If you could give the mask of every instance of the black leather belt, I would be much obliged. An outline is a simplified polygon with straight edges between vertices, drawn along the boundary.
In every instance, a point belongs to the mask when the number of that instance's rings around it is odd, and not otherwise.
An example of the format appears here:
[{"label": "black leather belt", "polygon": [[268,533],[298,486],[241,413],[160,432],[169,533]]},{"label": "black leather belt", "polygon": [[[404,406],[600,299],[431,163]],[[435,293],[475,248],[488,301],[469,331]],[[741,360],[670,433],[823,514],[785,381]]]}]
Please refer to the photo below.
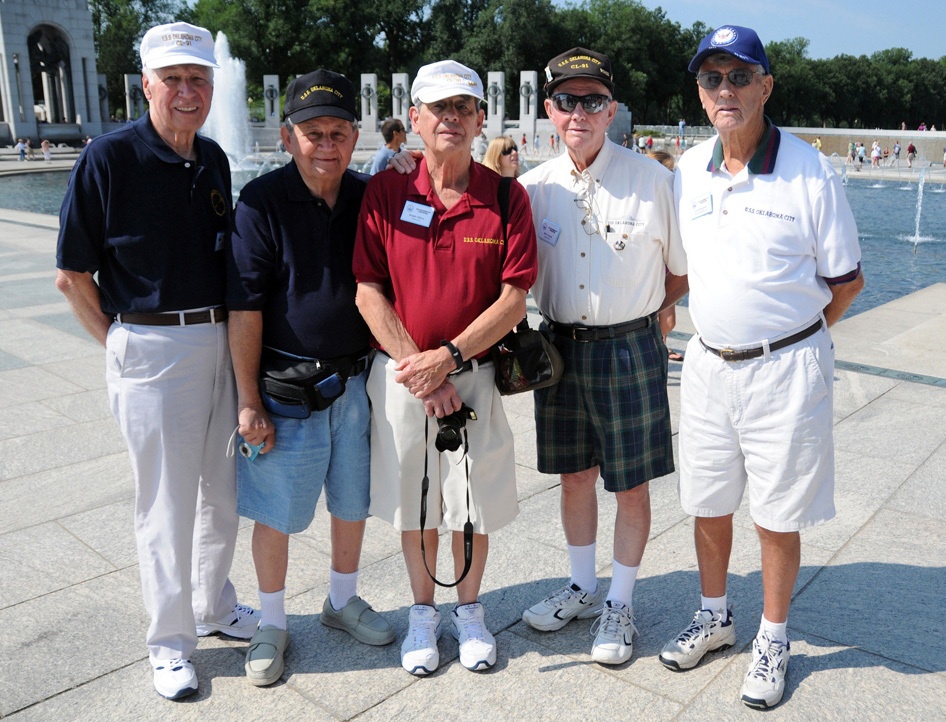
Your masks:
[{"label": "black leather belt", "polygon": [[226,321],[228,317],[227,308],[219,307],[205,311],[149,314],[129,313],[117,314],[115,318],[118,323],[123,323],[156,326],[184,326],[210,323],[214,324]]},{"label": "black leather belt", "polygon": [[650,326],[655,322],[656,314],[652,314],[648,316],[639,318],[629,322],[611,326],[595,326],[587,327],[564,324],[545,319],[550,332],[554,335],[580,342],[586,342],[613,339]]},{"label": "black leather belt", "polygon": [[359,375],[366,369],[368,360],[368,355],[365,355],[358,358],[352,362],[349,370],[347,376],[349,378]]},{"label": "black leather belt", "polygon": [[[727,361],[738,361],[747,360],[763,356],[765,352],[763,346],[746,349],[734,350],[730,348],[722,349],[716,349],[705,344],[701,337],[700,342],[705,349]],[[824,322],[819,318],[816,322],[801,331],[772,343],[769,347],[770,353],[794,344],[811,336],[822,328]]]}]

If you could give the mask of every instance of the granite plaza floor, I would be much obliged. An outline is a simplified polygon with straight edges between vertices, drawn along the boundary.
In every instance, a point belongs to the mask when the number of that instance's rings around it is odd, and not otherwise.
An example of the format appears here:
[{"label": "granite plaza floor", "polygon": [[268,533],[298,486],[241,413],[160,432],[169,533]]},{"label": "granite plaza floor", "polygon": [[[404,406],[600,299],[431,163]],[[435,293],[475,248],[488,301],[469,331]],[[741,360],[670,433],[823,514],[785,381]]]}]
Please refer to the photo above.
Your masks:
[{"label": "granite plaza floor", "polygon": [[[106,405],[102,350],[84,334],[53,285],[57,218],[0,210],[0,630],[0,717],[21,720],[253,719],[308,720],[622,720],[788,719],[946,720],[946,526],[946,283],[841,322],[833,331],[839,356],[836,375],[837,519],[803,534],[802,568],[790,617],[792,655],[785,700],[776,710],[760,714],[742,706],[738,694],[761,609],[758,543],[746,511],[738,513],[729,587],[738,626],[738,645],[685,673],[668,672],[656,659],[662,645],[686,625],[700,599],[690,520],[678,507],[675,475],[652,482],[653,527],[635,596],[638,636],[631,662],[611,669],[590,662],[591,620],[572,623],[558,633],[537,633],[519,621],[522,610],[562,584],[568,571],[556,478],[537,473],[530,395],[506,399],[517,444],[520,517],[493,537],[482,597],[500,651],[497,666],[488,673],[472,674],[461,667],[449,632],[441,639],[442,668],[429,679],[413,678],[399,667],[399,652],[410,596],[397,535],[383,523],[369,519],[359,592],[395,624],[399,640],[386,648],[368,648],[318,623],[328,579],[328,527],[324,509],[308,531],[293,538],[288,586],[291,640],[284,679],[269,689],[252,688],[243,677],[244,643],[215,637],[204,640],[193,658],[200,675],[200,693],[180,703],[165,702],[152,689],[132,528],[133,483],[123,442]],[[232,576],[244,602],[256,604],[249,523],[243,523]],[[601,580],[609,580],[614,505],[601,490],[598,564]],[[691,328],[683,308],[670,344],[680,349]],[[680,365],[671,363],[670,397],[676,424]],[[438,598],[445,613],[455,598],[448,591]]]}]

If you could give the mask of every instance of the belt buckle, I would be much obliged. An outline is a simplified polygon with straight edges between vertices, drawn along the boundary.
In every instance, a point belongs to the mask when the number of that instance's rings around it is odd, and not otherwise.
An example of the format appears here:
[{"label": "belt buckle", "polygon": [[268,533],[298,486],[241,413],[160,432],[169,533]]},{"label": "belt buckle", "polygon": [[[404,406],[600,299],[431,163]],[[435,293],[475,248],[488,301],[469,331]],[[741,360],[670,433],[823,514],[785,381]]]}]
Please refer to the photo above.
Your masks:
[{"label": "belt buckle", "polygon": [[723,349],[719,349],[718,353],[721,359],[728,362],[734,362],[737,360],[736,355],[737,352],[731,348],[727,348]]}]

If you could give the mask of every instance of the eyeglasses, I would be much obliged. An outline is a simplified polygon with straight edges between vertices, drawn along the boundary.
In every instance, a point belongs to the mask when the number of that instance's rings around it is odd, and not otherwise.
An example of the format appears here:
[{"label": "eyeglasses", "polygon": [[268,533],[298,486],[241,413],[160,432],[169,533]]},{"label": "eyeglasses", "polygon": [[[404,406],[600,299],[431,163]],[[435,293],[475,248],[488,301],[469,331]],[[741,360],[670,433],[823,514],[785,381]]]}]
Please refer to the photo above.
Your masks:
[{"label": "eyeglasses", "polygon": [[513,152],[517,152],[518,150],[517,146],[515,144],[510,147],[504,149],[500,152],[502,156],[507,156],[511,154]]},{"label": "eyeglasses", "polygon": [[584,217],[581,222],[582,228],[588,236],[594,235],[599,232],[599,226],[593,202],[589,195],[588,190],[584,188],[579,191],[578,195],[574,200],[576,207],[584,213]]},{"label": "eyeglasses", "polygon": [[590,114],[596,114],[606,109],[611,100],[609,96],[601,94],[592,94],[581,96],[565,93],[556,93],[551,96],[552,106],[560,112],[572,114],[580,102],[585,113]]},{"label": "eyeglasses", "polygon": [[[763,75],[764,73],[747,68],[737,68],[725,74],[731,84],[736,87],[744,87],[752,83],[754,75]],[[721,85],[723,77],[723,73],[716,71],[706,71],[697,74],[697,81],[700,87],[709,90],[716,89]]]}]

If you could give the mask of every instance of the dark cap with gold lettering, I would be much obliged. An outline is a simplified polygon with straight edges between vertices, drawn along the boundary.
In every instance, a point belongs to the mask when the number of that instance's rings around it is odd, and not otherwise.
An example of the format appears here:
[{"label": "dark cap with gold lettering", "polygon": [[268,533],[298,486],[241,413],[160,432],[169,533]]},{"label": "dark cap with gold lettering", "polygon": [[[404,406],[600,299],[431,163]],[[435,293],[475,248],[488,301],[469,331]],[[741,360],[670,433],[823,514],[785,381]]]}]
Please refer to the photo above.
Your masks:
[{"label": "dark cap with gold lettering", "polygon": [[290,83],[286,95],[284,117],[295,123],[318,117],[327,116],[341,118],[352,122],[356,121],[355,90],[350,81],[344,76],[329,70],[320,69],[297,78]]},{"label": "dark cap with gold lettering", "polygon": [[610,93],[614,91],[613,77],[610,60],[607,56],[581,47],[576,47],[557,56],[550,61],[545,69],[546,83],[544,87],[546,94],[550,96],[558,85],[568,80],[580,78],[584,78],[598,81],[605,85]]}]

